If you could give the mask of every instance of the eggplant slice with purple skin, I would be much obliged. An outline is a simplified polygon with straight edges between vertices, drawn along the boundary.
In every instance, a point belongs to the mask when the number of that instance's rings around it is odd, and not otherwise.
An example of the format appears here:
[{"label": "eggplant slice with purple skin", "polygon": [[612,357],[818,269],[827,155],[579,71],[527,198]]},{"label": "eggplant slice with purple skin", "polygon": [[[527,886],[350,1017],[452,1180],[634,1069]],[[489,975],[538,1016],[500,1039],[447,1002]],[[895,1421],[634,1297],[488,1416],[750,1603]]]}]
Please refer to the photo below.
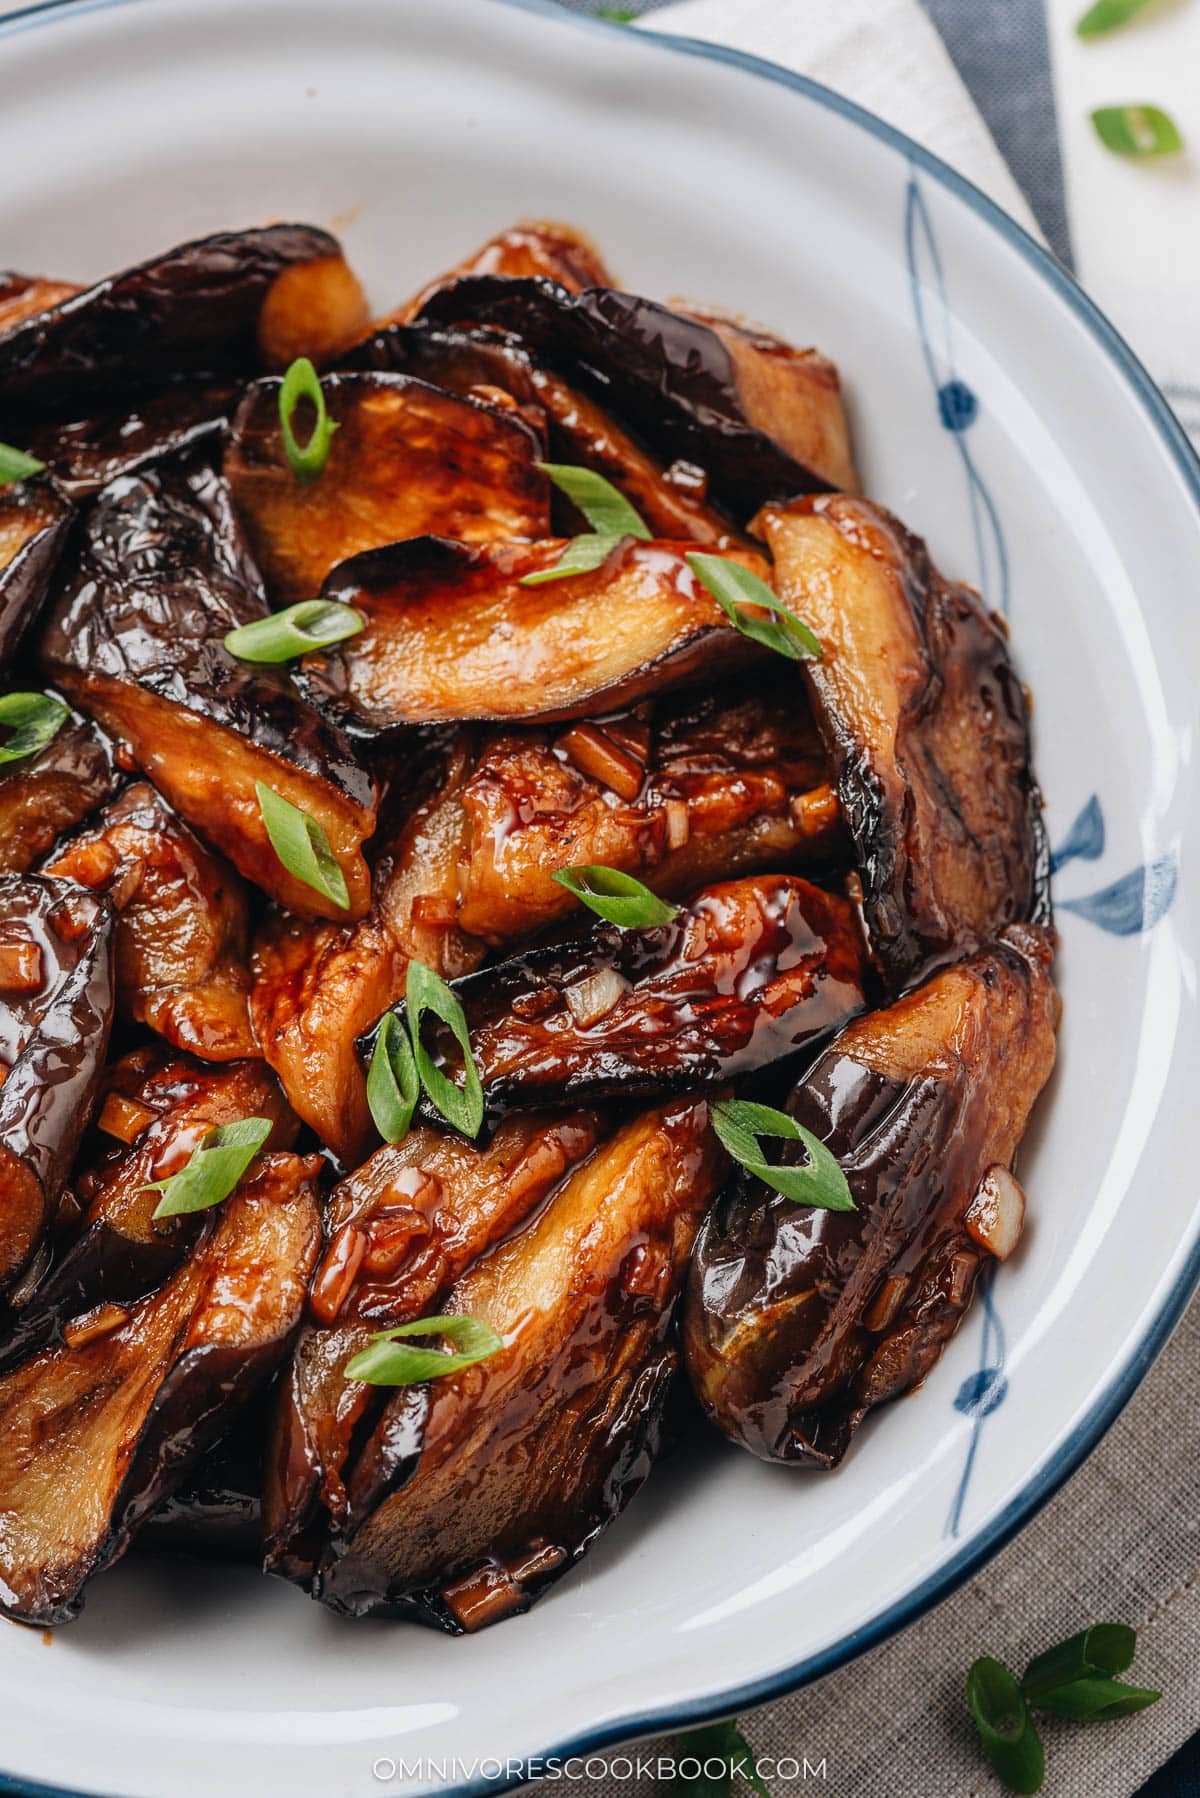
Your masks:
[{"label": "eggplant slice with purple skin", "polygon": [[42,608],[71,527],[73,508],[52,482],[42,475],[0,487],[0,668],[7,674],[13,665],[22,639]]},{"label": "eggplant slice with purple skin", "polygon": [[237,388],[228,381],[176,381],[154,392],[114,403],[97,402],[81,416],[37,423],[24,435],[23,446],[52,468],[57,485],[73,500],[89,499],[121,475],[136,473],[201,446],[216,443],[225,428],[237,396]]},{"label": "eggplant slice with purple skin", "polygon": [[[794,1088],[786,1110],[838,1157],[857,1209],[839,1212],[796,1203],[739,1169],[708,1217],[696,1242],[685,1308],[684,1344],[690,1379],[706,1413],[728,1437],[764,1459],[825,1468],[837,1465],[868,1409],[909,1389],[925,1377],[964,1318],[988,1246],[972,1203],[997,1182],[1019,1210],[1023,1202],[1009,1172],[1035,1102],[1053,1067],[1059,1004],[1050,976],[1052,936],[1041,927],[1017,924],[987,948],[946,969],[890,1007],[853,1021]],[[772,1143],[772,1161],[786,1167],[807,1159],[802,1144]]]},{"label": "eggplant slice with purple skin", "polygon": [[[798,877],[768,873],[701,890],[670,922],[641,930],[600,924],[586,937],[529,951],[452,983],[464,1011],[488,1117],[516,1108],[582,1104],[712,1086],[779,1061],[830,1031],[863,1007],[863,956],[857,921],[848,902]],[[462,1082],[462,1051],[441,1021],[422,1026],[432,1059],[452,1081]],[[440,1116],[425,1095],[420,1114],[433,1122]],[[378,1030],[361,1041],[365,1060],[371,1053]],[[392,1012],[404,1025],[407,1006],[398,1004]]]},{"label": "eggplant slice with purple skin", "polygon": [[17,1620],[44,1626],[66,1623],[80,1611],[86,1581],[121,1558],[142,1523],[202,1460],[284,1358],[297,1329],[320,1240],[316,1157],[262,1156],[234,1195],[208,1216],[190,1256],[160,1289],[126,1310],[108,1306],[73,1321],[62,1344],[43,1351],[0,1377],[0,1481],[4,1494],[5,1528],[0,1550],[0,1611]]},{"label": "eggplant slice with purple skin", "polygon": [[83,892],[72,883],[33,876],[0,878],[0,1290],[11,1287],[32,1259],[49,1224],[93,1107],[103,1072],[114,1009],[112,910],[107,901]]},{"label": "eggplant slice with purple skin", "polygon": [[147,782],[134,782],[83,831],[59,849],[44,871],[109,896],[116,912],[116,970],[118,1011],[150,1027],[175,1046],[209,1060],[226,1061],[256,1056],[259,1052],[249,1019],[248,890],[233,869],[201,843]]},{"label": "eggplant slice with purple skin", "polygon": [[26,872],[50,851],[63,833],[76,827],[116,793],[122,777],[114,759],[114,746],[94,722],[74,710],[39,754],[0,766],[0,875]]},{"label": "eggplant slice with purple skin", "polygon": [[[369,873],[360,848],[375,826],[376,787],[339,728],[318,716],[294,691],[285,673],[240,662],[223,647],[228,630],[265,616],[269,608],[221,480],[201,463],[118,479],[93,502],[69,579],[55,604],[42,644],[43,660],[65,692],[121,741],[173,809],[245,876],[302,916],[360,917],[369,904]],[[255,788],[259,780],[321,825],[347,885],[348,907],[293,876],[270,843]]]},{"label": "eggplant slice with purple skin", "polygon": [[414,316],[432,295],[465,275],[497,275],[510,278],[547,277],[574,293],[594,286],[611,286],[612,279],[594,242],[572,227],[556,221],[523,220],[493,236],[460,263],[422,288],[419,293],[389,317],[402,321]]},{"label": "eggplant slice with purple skin", "polygon": [[[465,276],[430,296],[419,316],[441,324],[495,327],[514,334],[551,368],[581,388],[666,465],[683,464],[706,476],[707,498],[743,526],[767,497],[828,491],[845,472],[841,460],[825,469],[798,458],[779,443],[753,418],[758,393],[742,394],[738,358],[713,326],[644,298],[601,286],[573,294],[550,279]],[[820,389],[824,405],[841,414],[841,396],[823,364]],[[814,455],[831,441],[847,442],[845,421],[814,436]],[[822,404],[814,388],[814,407]]]},{"label": "eggplant slice with purple skin", "polygon": [[386,1393],[344,1376],[346,1363],[377,1331],[438,1312],[449,1289],[475,1261],[536,1213],[613,1126],[595,1113],[576,1112],[554,1117],[529,1112],[505,1121],[482,1149],[454,1135],[421,1128],[378,1150],[332,1192],[324,1213],[324,1253],[310,1290],[309,1315],[281,1388],[265,1496],[267,1569],[310,1587],[328,1532],[345,1525],[345,1485],[362,1432],[372,1426],[388,1402]]},{"label": "eggplant slice with purple skin", "polygon": [[[368,730],[449,721],[496,720],[526,723],[584,717],[714,672],[732,673],[764,654],[731,623],[684,559],[688,546],[622,538],[595,571],[525,587],[521,580],[554,566],[567,548],[566,541],[474,546],[427,535],[356,556],[332,570],[321,597],[356,607],[366,618],[365,628],[333,653],[306,656],[296,682],[314,702],[354,716]],[[751,552],[730,555],[757,573],[768,573],[766,563]]]},{"label": "eggplant slice with purple skin", "polygon": [[429,533],[474,543],[547,536],[549,529],[549,482],[536,466],[544,451],[539,436],[518,413],[454,395],[403,375],[365,373],[329,375],[322,384],[329,415],[337,426],[320,479],[308,485],[297,480],[286,455],[279,416],[279,381],[259,381],[245,392],[230,427],[223,470],[274,601],[280,606],[315,597],[330,570],[358,553]]},{"label": "eggplant slice with purple skin", "polygon": [[672,1336],[673,1317],[695,1231],[720,1180],[723,1161],[702,1099],[681,1098],[631,1120],[574,1167],[524,1228],[508,1235],[458,1279],[443,1309],[483,1319],[503,1340],[499,1352],[462,1372],[390,1394],[345,1479],[344,1514],[329,1536],[313,1593],[338,1611],[409,1616],[460,1633],[526,1609],[549,1583],[576,1562],[643,1484],[659,1446],[663,1407],[679,1360]]},{"label": "eggplant slice with purple skin", "polygon": [[300,1127],[269,1070],[256,1060],[212,1066],[156,1045],[131,1052],[107,1069],[100,1091],[99,1127],[81,1152],[72,1177],[73,1225],[63,1216],[35,1281],[23,1280],[0,1330],[0,1367],[7,1367],[59,1339],[65,1321],[104,1303],[126,1303],[141,1297],[167,1278],[186,1252],[194,1232],[194,1218],[153,1219],[160,1195],[148,1184],[180,1171],[211,1130],[250,1116],[270,1119],[269,1150],[291,1149]]},{"label": "eggplant slice with purple skin", "polygon": [[1048,861],[1039,792],[1031,768],[1027,699],[1009,658],[1006,630],[969,588],[946,581],[934,567],[924,544],[881,508],[859,498],[832,495],[765,509],[761,524],[775,560],[776,591],[822,641],[822,658],[803,665],[846,824],[854,843],[870,947],[888,993],[897,994],[929,967],[966,953],[1015,921],[1048,919]]}]

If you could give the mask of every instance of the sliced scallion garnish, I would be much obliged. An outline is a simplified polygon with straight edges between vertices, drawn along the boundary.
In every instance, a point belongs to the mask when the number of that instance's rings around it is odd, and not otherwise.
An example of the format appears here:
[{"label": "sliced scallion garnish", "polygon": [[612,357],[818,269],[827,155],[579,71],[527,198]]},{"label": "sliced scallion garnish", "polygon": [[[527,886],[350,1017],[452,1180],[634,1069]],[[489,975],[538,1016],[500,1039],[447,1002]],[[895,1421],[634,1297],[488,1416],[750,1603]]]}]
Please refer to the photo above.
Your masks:
[{"label": "sliced scallion garnish", "polygon": [[[315,482],[323,472],[328,459],[332,437],[338,426],[329,416],[322,386],[314,365],[307,357],[299,357],[291,363],[283,379],[279,394],[279,414],[285,450],[293,475],[304,484]],[[294,433],[294,424],[298,408],[306,399],[316,411],[313,426],[306,443],[300,445]]]},{"label": "sliced scallion garnish", "polygon": [[10,445],[0,443],[0,486],[23,480],[44,470],[45,463]]},{"label": "sliced scallion garnish", "polygon": [[[856,1209],[846,1177],[836,1158],[816,1137],[788,1115],[773,1108],[748,1101],[728,1100],[712,1103],[711,1118],[716,1135],[733,1159],[770,1187],[795,1202],[832,1210],[847,1211]],[[757,1139],[763,1136],[803,1142],[810,1164],[781,1167],[769,1165]]]},{"label": "sliced scallion garnish", "polygon": [[69,707],[60,700],[40,692],[13,692],[0,697],[0,726],[11,730],[13,734],[0,745],[0,764],[11,763],[40,753],[54,737],[70,715]]},{"label": "sliced scallion garnish", "polygon": [[261,814],[273,849],[280,862],[295,879],[326,897],[341,909],[349,909],[349,895],[345,877],[321,825],[305,811],[289,802],[262,781],[257,781],[255,787]]},{"label": "sliced scallion garnish", "polygon": [[[346,1362],[345,1377],[373,1385],[401,1387],[452,1374],[490,1357],[503,1348],[503,1340],[488,1324],[473,1316],[456,1314],[418,1319],[373,1335],[367,1346]],[[407,1337],[443,1337],[456,1345],[457,1353],[408,1344]]]},{"label": "sliced scallion garnish", "polygon": [[1145,159],[1178,153],[1184,148],[1183,138],[1177,126],[1167,113],[1153,105],[1140,104],[1104,107],[1094,110],[1090,115],[1095,131],[1106,148],[1115,153],[1137,159]]},{"label": "sliced scallion garnish", "polygon": [[601,864],[589,864],[553,871],[552,878],[599,917],[621,928],[634,929],[648,928],[666,923],[678,915],[679,907],[662,900],[640,881],[631,875]]},{"label": "sliced scallion garnish", "polygon": [[216,1127],[209,1131],[183,1168],[169,1178],[149,1183],[143,1190],[161,1191],[163,1195],[153,1214],[156,1219],[202,1211],[220,1203],[234,1191],[254,1158],[271,1134],[272,1122],[267,1118],[251,1117]]},{"label": "sliced scallion garnish", "polygon": [[[820,660],[822,652],[820,642],[807,625],[780,602],[771,588],[749,569],[727,557],[696,552],[687,554],[686,559],[694,574],[742,634],[792,660]],[[759,608],[767,608],[768,616],[759,616]]]},{"label": "sliced scallion garnish", "polygon": [[393,1012],[386,1012],[381,1020],[368,1071],[366,1085],[368,1105],[375,1125],[385,1142],[397,1143],[407,1135],[420,1093],[420,1080],[411,1042]]},{"label": "sliced scallion garnish", "polygon": [[[408,1025],[418,1072],[428,1098],[440,1115],[469,1138],[477,1137],[483,1121],[483,1094],[479,1075],[472,1053],[467,1022],[461,1003],[447,984],[423,962],[414,960],[409,963],[406,979],[406,1005]],[[464,1087],[459,1089],[434,1063],[422,1041],[421,1026],[423,1015],[428,1011],[436,1015],[456,1039],[463,1055]]]},{"label": "sliced scallion garnish", "polygon": [[224,646],[232,654],[242,660],[258,664],[280,664],[343,640],[362,631],[365,620],[355,608],[338,602],[315,599],[297,603],[271,615],[234,629],[225,635]]}]

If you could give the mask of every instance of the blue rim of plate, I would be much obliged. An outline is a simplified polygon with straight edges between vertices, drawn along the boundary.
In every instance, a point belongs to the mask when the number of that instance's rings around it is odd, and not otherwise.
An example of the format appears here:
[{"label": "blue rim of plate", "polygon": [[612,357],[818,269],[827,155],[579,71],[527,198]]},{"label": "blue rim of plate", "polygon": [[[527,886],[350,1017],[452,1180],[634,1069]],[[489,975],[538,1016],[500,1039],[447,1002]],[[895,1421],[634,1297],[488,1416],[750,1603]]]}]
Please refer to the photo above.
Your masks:
[{"label": "blue rim of plate", "polygon": [[[989,1560],[1047,1503],[1108,1431],[1165,1345],[1200,1282],[1199,1240],[1128,1362],[1049,1461],[1003,1512],[904,1598],[820,1653],[746,1684],[665,1708],[632,1712],[523,1757],[526,1763],[584,1755],[636,1738],[673,1733],[770,1702],[833,1671],[924,1615]],[[492,0],[584,31],[617,32],[655,48],[725,65],[789,89],[851,121],[931,176],[993,227],[1072,310],[1127,379],[1171,455],[1200,513],[1200,459],[1161,391],[1123,337],[1055,258],[980,188],[906,134],[824,85],[769,61],[741,51],[670,33],[632,31],[624,24],[566,10],[555,0]],[[140,0],[41,0],[0,20],[0,37],[55,21],[56,14],[112,10]],[[0,1773],[0,1793],[19,1798],[117,1798],[23,1780]],[[500,1776],[443,1786],[443,1798],[470,1798],[508,1790],[525,1782]]]}]

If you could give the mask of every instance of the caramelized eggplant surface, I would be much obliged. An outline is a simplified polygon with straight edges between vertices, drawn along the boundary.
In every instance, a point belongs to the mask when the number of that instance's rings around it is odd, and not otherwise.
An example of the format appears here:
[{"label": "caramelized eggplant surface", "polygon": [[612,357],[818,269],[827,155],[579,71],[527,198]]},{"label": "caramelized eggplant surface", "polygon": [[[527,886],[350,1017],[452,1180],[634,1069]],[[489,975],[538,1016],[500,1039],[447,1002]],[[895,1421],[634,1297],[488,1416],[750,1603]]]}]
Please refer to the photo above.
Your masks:
[{"label": "caramelized eggplant surface", "polygon": [[[491,1116],[518,1107],[586,1102],[711,1086],[778,1061],[829,1031],[863,1006],[863,958],[856,921],[849,903],[795,876],[761,875],[703,889],[669,923],[640,931],[601,924],[586,937],[529,951],[453,983],[468,1022],[472,1053]],[[462,1053],[444,1025],[426,1029],[434,1062],[454,1081],[462,1075]],[[406,1005],[392,1009],[404,1022]],[[374,1036],[361,1045],[369,1055]]]},{"label": "caramelized eggplant surface", "polygon": [[6,270],[0,272],[0,334],[5,334],[26,320],[50,309],[80,291],[76,284]]},{"label": "caramelized eggplant surface", "polygon": [[[794,1088],[787,1111],[832,1151],[845,1171],[856,1210],[836,1211],[797,1204],[740,1169],[703,1226],[689,1279],[684,1336],[689,1373],[706,1412],[730,1438],[766,1459],[825,1467],[837,1465],[867,1410],[922,1381],[963,1319],[989,1248],[971,1209],[982,1186],[998,1180],[1010,1207],[1024,1207],[1010,1169],[1034,1104],[1053,1068],[1059,1006],[1049,973],[1052,943],[1046,930],[1024,924],[1010,928],[994,944],[942,971],[891,1007],[853,1021]],[[800,1145],[785,1143],[775,1150],[781,1166],[804,1159]]]},{"label": "caramelized eggplant surface", "polygon": [[429,533],[473,543],[541,537],[549,532],[549,484],[535,466],[543,447],[536,432],[515,412],[451,394],[406,376],[368,373],[329,376],[323,386],[329,413],[337,427],[320,481],[298,483],[285,454],[279,414],[279,382],[263,381],[248,389],[232,421],[223,470],[274,601],[280,606],[315,597],[332,568],[363,551]]},{"label": "caramelized eggplant surface", "polygon": [[[369,873],[360,848],[375,824],[376,787],[341,732],[306,706],[280,672],[239,661],[223,647],[227,631],[266,615],[268,607],[220,480],[200,464],[121,479],[105,489],[88,514],[75,565],[50,618],[42,643],[44,661],[65,693],[119,739],[173,809],[246,877],[302,915],[361,916],[369,902]],[[256,791],[259,780],[319,823],[347,885],[348,908],[291,874],[270,843]]]},{"label": "caramelized eggplant surface", "polygon": [[[465,276],[430,296],[419,316],[444,324],[492,326],[513,333],[566,379],[581,386],[667,466],[680,463],[703,472],[709,498],[739,524],[745,524],[767,497],[827,491],[848,468],[848,448],[824,468],[797,457],[769,432],[780,420],[780,405],[763,397],[776,384],[758,365],[759,353],[740,345],[736,356],[725,337],[706,322],[640,297],[602,286],[574,293],[546,278],[509,279],[496,275]],[[830,446],[849,445],[836,377],[813,383],[811,400],[818,427],[812,431],[811,454],[827,456]],[[795,442],[800,427],[800,409],[785,408],[785,429]],[[749,393],[743,393],[744,364],[755,358]],[[766,420],[766,430],[754,421],[755,410]]]},{"label": "caramelized eggplant surface", "polygon": [[44,602],[71,526],[72,508],[52,483],[40,477],[0,487],[0,669],[6,673],[13,666],[21,639],[36,618]]},{"label": "caramelized eggplant surface", "polygon": [[379,1610],[415,1615],[458,1633],[524,1610],[549,1582],[575,1563],[641,1487],[657,1449],[663,1404],[677,1361],[670,1325],[695,1231],[719,1182],[722,1156],[708,1127],[707,1104],[686,1098],[656,1108],[623,1126],[568,1175],[530,1224],[479,1258],[455,1285],[445,1308],[483,1319],[503,1340],[501,1351],[472,1368],[394,1396],[384,1408],[346,1481],[344,1522],[331,1534],[313,1590],[332,1607],[358,1615]]},{"label": "caramelized eggplant surface", "polygon": [[10,1286],[34,1256],[68,1176],[102,1078],[114,1007],[112,913],[108,901],[80,891],[72,883],[33,876],[0,878],[0,1290]]},{"label": "caramelized eggplant surface", "polygon": [[230,866],[207,849],[146,782],[136,782],[47,864],[45,871],[109,896],[116,912],[116,971],[118,1008],[128,1017],[148,1025],[174,1046],[209,1060],[228,1061],[258,1054],[249,1019],[248,889]]},{"label": "caramelized eggplant surface", "polygon": [[[323,587],[323,598],[356,607],[366,618],[365,628],[334,653],[307,656],[301,686],[314,700],[350,710],[370,728],[482,719],[514,721],[579,718],[712,673],[718,665],[727,673],[755,658],[755,645],[737,631],[685,561],[686,546],[622,538],[595,571],[525,587],[523,579],[555,566],[568,546],[564,540],[477,547],[430,536],[363,553],[335,569]],[[752,551],[735,558],[758,573],[767,567]]]},{"label": "caramelized eggplant surface", "polygon": [[401,320],[413,317],[429,297],[463,275],[496,275],[515,278],[547,277],[574,293],[588,287],[612,285],[611,277],[595,244],[580,231],[558,221],[523,221],[496,234],[454,268],[428,284],[393,316]]},{"label": "caramelized eggplant surface", "polygon": [[816,717],[830,758],[843,816],[854,841],[864,916],[875,961],[891,991],[899,991],[927,966],[971,950],[1011,922],[1043,916],[1048,875],[1040,797],[1031,768],[1027,698],[1010,661],[1005,626],[986,613],[973,590],[944,580],[922,543],[879,507],[860,499],[838,496],[801,501],[763,513],[763,530],[772,551],[779,597],[806,621],[822,642],[822,659],[805,665]]},{"label": "caramelized eggplant surface", "polygon": [[553,1118],[534,1112],[504,1121],[484,1148],[426,1129],[415,1129],[402,1143],[381,1147],[332,1193],[324,1215],[324,1252],[310,1293],[309,1314],[281,1392],[265,1491],[266,1567],[306,1585],[310,1585],[325,1533],[345,1522],[345,1483],[357,1434],[381,1409],[381,1394],[366,1384],[345,1378],[345,1365],[374,1332],[436,1312],[449,1289],[473,1262],[537,1213],[608,1132],[597,1113],[575,1112]]},{"label": "caramelized eggplant surface", "polygon": [[116,792],[121,776],[114,759],[113,745],[93,721],[74,712],[40,753],[0,766],[0,874],[21,873],[32,867],[53,848],[60,835],[78,825]]},{"label": "caramelized eggplant surface", "polygon": [[0,1480],[4,1493],[5,1527],[0,1545],[0,1611],[23,1622],[54,1626],[78,1614],[87,1580],[121,1558],[139,1527],[205,1454],[283,1359],[299,1321],[320,1241],[315,1158],[265,1156],[205,1228],[189,1258],[160,1289],[124,1311],[110,1306],[74,1319],[67,1339],[0,1376]]},{"label": "caramelized eggplant surface", "polygon": [[68,1319],[104,1304],[123,1303],[143,1296],[172,1272],[191,1242],[193,1221],[186,1216],[156,1221],[153,1214],[162,1195],[149,1184],[180,1172],[211,1130],[247,1117],[267,1118],[273,1126],[266,1147],[281,1150],[292,1147],[300,1129],[272,1074],[258,1061],[212,1066],[154,1045],[128,1054],[108,1068],[98,1097],[97,1125],[76,1162],[69,1201],[63,1199],[57,1229],[34,1280],[25,1280],[9,1302],[9,1315],[0,1331],[0,1366],[7,1366],[60,1337]]}]

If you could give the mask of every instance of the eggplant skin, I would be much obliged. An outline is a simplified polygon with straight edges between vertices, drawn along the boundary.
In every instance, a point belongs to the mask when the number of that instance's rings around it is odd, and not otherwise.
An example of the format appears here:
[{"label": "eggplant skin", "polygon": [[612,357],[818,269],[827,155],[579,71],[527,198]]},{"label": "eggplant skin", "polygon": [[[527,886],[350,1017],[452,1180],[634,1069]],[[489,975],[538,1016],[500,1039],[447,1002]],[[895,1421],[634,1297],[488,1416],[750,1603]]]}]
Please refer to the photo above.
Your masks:
[{"label": "eggplant skin", "polygon": [[488,239],[480,248],[447,273],[433,280],[391,317],[403,321],[417,314],[427,299],[463,275],[491,275],[513,278],[541,276],[553,280],[573,293],[589,287],[612,286],[612,279],[594,243],[574,228],[556,221],[523,220]]},{"label": "eggplant skin", "polygon": [[48,1349],[0,1377],[0,1478],[5,1496],[5,1533],[0,1549],[0,1611],[17,1620],[45,1626],[67,1622],[79,1612],[86,1580],[121,1557],[139,1528],[207,1453],[284,1358],[296,1331],[320,1240],[316,1157],[269,1155],[259,1159],[240,1187],[208,1220],[187,1262],[159,1289],[115,1322],[93,1315],[76,1320],[72,1342]]},{"label": "eggplant skin", "polygon": [[12,666],[22,639],[40,612],[72,526],[73,508],[56,486],[43,475],[0,488],[0,669],[8,670]]},{"label": "eggplant skin", "polygon": [[[120,740],[176,812],[247,877],[302,915],[360,916],[369,901],[369,876],[360,846],[375,826],[376,788],[342,733],[301,701],[284,674],[238,662],[223,646],[228,630],[266,614],[268,605],[221,479],[200,463],[119,479],[93,503],[64,588],[55,604],[42,642],[43,661],[69,696]],[[349,912],[291,876],[271,847],[254,789],[260,779],[320,822],[347,881]]]},{"label": "eggplant skin", "polygon": [[1031,767],[1028,702],[1009,658],[1006,631],[971,590],[943,579],[924,545],[887,512],[865,500],[838,495],[766,508],[761,524],[774,556],[778,595],[808,623],[823,643],[822,659],[803,666],[860,874],[864,918],[874,958],[889,996],[901,991],[925,970],[984,943],[1011,922],[1049,920],[1048,859],[1040,796]]},{"label": "eggplant skin", "polygon": [[0,1290],[12,1284],[31,1259],[50,1220],[99,1090],[114,1012],[113,913],[107,901],[81,891],[73,883],[27,875],[0,878],[0,1184]]},{"label": "eggplant skin", "polygon": [[58,281],[45,277],[24,275],[16,270],[0,270],[0,334],[6,334],[24,321],[57,305],[80,291],[78,284]]},{"label": "eggplant skin", "polygon": [[[964,1214],[988,1169],[1011,1166],[1033,1106],[1053,1067],[1059,1004],[1050,976],[1052,936],[1042,927],[1017,924],[988,947],[937,974],[892,1006],[853,1021],[796,1084],[786,1109],[837,1156],[847,1176],[857,1210],[837,1212],[797,1204],[738,1169],[699,1233],[689,1279],[684,1318],[685,1364],[704,1411],[725,1435],[764,1459],[817,1467],[836,1466],[869,1408],[908,1389],[926,1375],[963,1319],[985,1252],[964,1228]],[[781,1165],[804,1159],[795,1145],[775,1150]]]},{"label": "eggplant skin", "polygon": [[91,498],[119,476],[136,473],[201,446],[216,443],[225,427],[238,391],[229,381],[184,381],[174,381],[161,389],[114,403],[99,401],[81,415],[37,423],[24,437],[29,451],[50,466],[58,486],[74,501]]},{"label": "eggplant skin", "polygon": [[[621,539],[596,571],[533,586],[521,586],[524,577],[554,566],[568,545],[559,539],[530,544],[468,545],[429,535],[363,553],[334,568],[321,591],[324,598],[356,606],[366,617],[365,629],[335,653],[306,656],[297,683],[315,704],[350,709],[368,729],[385,730],[404,724],[476,720],[531,722],[582,717],[712,673],[716,666],[729,673],[763,657],[729,621],[685,560],[688,545]],[[731,558],[766,574],[766,564],[751,552]]]},{"label": "eggplant skin", "polygon": [[[767,874],[702,889],[668,924],[640,930],[604,925],[570,942],[532,950],[452,983],[465,1014],[488,1117],[516,1108],[586,1103],[711,1086],[771,1064],[827,1033],[863,1007],[863,957],[858,930],[850,904],[796,876]],[[461,1073],[461,1054],[445,1027],[425,1020],[428,1048],[453,1080]],[[599,979],[608,1008],[588,1022],[577,1022],[576,1010],[586,1011]],[[364,1063],[372,1051],[377,1029],[360,1042]],[[432,1122],[439,1117],[426,1096],[420,1113]],[[407,1007],[399,1003],[392,1013],[404,1023]]]},{"label": "eggplant skin", "polygon": [[0,875],[24,873],[51,851],[61,834],[75,827],[115,794],[122,778],[114,760],[114,746],[94,722],[75,711],[39,755],[0,768]]},{"label": "eggplant skin", "polygon": [[296,480],[285,453],[279,417],[279,381],[261,381],[246,390],[231,423],[223,468],[236,505],[275,602],[280,606],[314,597],[332,568],[363,551],[430,533],[471,542],[542,537],[550,532],[549,482],[536,466],[544,451],[540,436],[519,413],[454,395],[403,374],[330,374],[322,384],[329,415],[337,426],[320,480],[307,485]]},{"label": "eggplant skin", "polygon": [[276,280],[293,265],[341,256],[337,240],[322,230],[304,224],[280,224],[261,229],[221,233],[187,243],[104,280],[19,323],[0,337],[0,388],[10,411],[59,415],[85,398],[140,392],[184,375],[252,374],[260,365],[259,328],[263,307]]},{"label": "eggplant skin", "polygon": [[642,297],[600,286],[575,294],[546,278],[510,279],[495,275],[465,276],[431,295],[418,316],[442,324],[493,326],[516,335],[555,371],[582,387],[665,464],[684,463],[705,472],[709,499],[743,524],[768,497],[828,491],[834,482],[797,459],[749,420],[739,392],[737,366],[726,342],[711,326]]},{"label": "eggplant skin", "polygon": [[633,1118],[578,1165],[527,1225],[475,1262],[456,1284],[445,1308],[483,1318],[503,1338],[503,1349],[470,1369],[391,1396],[347,1478],[345,1521],[332,1533],[313,1592],[333,1608],[355,1615],[378,1611],[438,1624],[457,1634],[521,1610],[581,1556],[642,1485],[657,1451],[663,1406],[677,1361],[671,1324],[695,1231],[721,1175],[724,1160],[708,1125],[708,1105],[691,1096]]}]

